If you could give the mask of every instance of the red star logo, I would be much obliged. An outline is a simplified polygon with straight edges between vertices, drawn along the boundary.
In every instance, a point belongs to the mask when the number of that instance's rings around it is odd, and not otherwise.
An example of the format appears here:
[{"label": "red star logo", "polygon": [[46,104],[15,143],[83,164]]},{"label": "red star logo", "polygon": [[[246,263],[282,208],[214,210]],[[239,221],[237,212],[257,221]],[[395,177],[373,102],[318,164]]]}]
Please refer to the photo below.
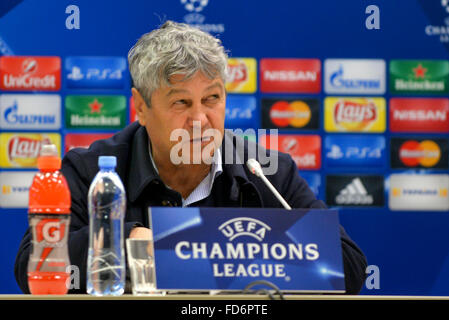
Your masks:
[{"label": "red star logo", "polygon": [[88,104],[91,109],[91,113],[101,113],[101,108],[103,107],[103,103],[99,103],[97,99],[96,98],[93,102]]},{"label": "red star logo", "polygon": [[423,65],[419,64],[416,68],[413,68],[413,72],[415,73],[415,78],[425,78],[425,73],[426,73],[428,69],[421,66]]}]

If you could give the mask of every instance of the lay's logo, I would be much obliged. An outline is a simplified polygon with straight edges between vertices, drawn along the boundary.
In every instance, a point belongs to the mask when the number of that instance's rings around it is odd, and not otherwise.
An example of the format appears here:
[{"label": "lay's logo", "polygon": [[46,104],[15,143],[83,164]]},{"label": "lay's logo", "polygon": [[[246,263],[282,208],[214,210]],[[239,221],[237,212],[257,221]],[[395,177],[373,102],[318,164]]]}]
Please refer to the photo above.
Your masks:
[{"label": "lay's logo", "polygon": [[329,97],[325,99],[325,130],[329,132],[384,132],[386,125],[386,111],[385,100],[382,98],[355,98]]},{"label": "lay's logo", "polygon": [[238,93],[254,93],[257,88],[257,78],[256,80],[257,64],[255,58],[229,58],[228,61],[228,72],[226,84],[226,88],[227,92]]},{"label": "lay's logo", "polygon": [[361,103],[350,101],[341,100],[335,105],[334,115],[335,123],[339,124],[347,122],[353,122],[366,123],[371,122],[377,118],[376,106],[373,102]]},{"label": "lay's logo", "polygon": [[38,157],[42,144],[49,144],[50,140],[47,138],[43,138],[42,140],[26,137],[16,136],[11,139],[8,144],[8,155],[11,160],[22,158],[27,158]]},{"label": "lay's logo", "polygon": [[35,168],[37,164],[37,159],[39,155],[42,145],[51,143],[56,145],[59,151],[60,149],[60,135],[55,133],[2,133],[0,136],[0,167],[5,167],[7,168],[12,167]]}]

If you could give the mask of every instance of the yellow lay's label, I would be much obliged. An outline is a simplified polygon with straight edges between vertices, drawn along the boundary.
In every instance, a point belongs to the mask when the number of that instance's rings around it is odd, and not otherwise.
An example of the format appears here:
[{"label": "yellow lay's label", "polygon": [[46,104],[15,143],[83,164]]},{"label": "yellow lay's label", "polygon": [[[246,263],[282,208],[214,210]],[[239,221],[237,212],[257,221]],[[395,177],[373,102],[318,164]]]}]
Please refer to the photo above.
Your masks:
[{"label": "yellow lay's label", "polygon": [[43,144],[55,144],[58,150],[59,154],[61,154],[61,138],[59,134],[55,133],[0,133],[0,167],[9,168],[37,168],[37,159]]},{"label": "yellow lay's label", "polygon": [[257,88],[257,81],[256,77],[257,71],[257,61],[253,58],[228,58],[228,75],[226,83],[226,88],[227,92],[238,93],[252,93],[256,92]]},{"label": "yellow lay's label", "polygon": [[369,97],[365,98],[339,97],[327,97],[325,100],[325,130],[328,132],[384,132],[386,128],[386,103],[384,98],[373,98]]}]

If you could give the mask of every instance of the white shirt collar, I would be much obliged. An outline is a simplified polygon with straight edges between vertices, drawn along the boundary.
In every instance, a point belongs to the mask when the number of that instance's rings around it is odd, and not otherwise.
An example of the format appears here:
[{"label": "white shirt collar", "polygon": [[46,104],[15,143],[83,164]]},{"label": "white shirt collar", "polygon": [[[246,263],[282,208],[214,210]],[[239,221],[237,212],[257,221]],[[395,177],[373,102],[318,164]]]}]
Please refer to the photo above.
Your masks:
[{"label": "white shirt collar", "polygon": [[[185,207],[191,204],[207,198],[210,194],[216,177],[220,175],[223,171],[221,153],[220,148],[217,148],[214,153],[212,160],[210,172],[191,193],[186,199],[182,199],[182,206]],[[149,143],[149,155],[153,166],[158,174],[159,174],[157,167],[152,156],[151,143]]]}]

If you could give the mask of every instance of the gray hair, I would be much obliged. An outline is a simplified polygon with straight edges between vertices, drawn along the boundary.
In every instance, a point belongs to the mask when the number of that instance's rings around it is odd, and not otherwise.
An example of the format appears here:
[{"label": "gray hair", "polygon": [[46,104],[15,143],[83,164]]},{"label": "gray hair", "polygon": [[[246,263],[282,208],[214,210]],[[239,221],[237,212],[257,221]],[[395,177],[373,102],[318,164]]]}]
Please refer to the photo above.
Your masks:
[{"label": "gray hair", "polygon": [[140,93],[148,106],[150,106],[151,96],[153,92],[164,84],[170,87],[170,77],[180,74],[184,76],[183,81],[190,79],[197,71],[200,71],[211,80],[219,76],[225,83],[227,72],[227,56],[220,40],[207,33],[183,23],[179,23],[167,21],[159,28],[143,35],[131,49],[128,54],[128,59],[129,67],[134,86]]}]

